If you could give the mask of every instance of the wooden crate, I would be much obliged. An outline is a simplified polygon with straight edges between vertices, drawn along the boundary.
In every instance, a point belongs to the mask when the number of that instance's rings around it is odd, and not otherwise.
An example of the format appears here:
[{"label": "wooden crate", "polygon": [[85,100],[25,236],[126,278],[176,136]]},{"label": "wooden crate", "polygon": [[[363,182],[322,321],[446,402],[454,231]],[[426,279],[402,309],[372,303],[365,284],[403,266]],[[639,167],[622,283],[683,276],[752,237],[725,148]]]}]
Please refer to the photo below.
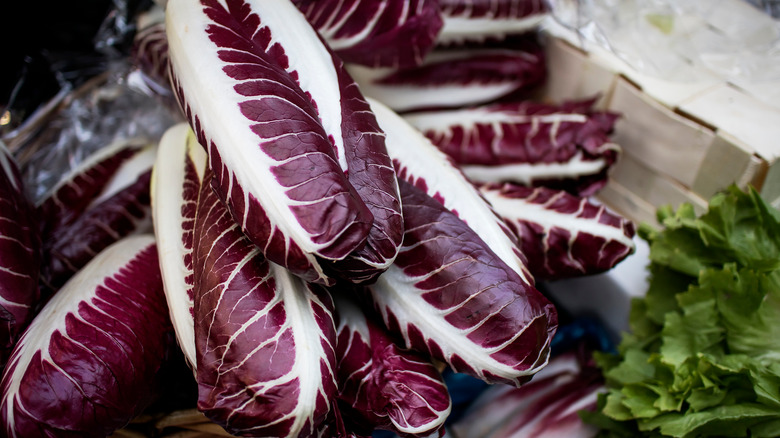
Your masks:
[{"label": "wooden crate", "polygon": [[774,206],[780,206],[780,101],[776,107],[761,100],[742,89],[704,72],[700,81],[676,83],[638,73],[605,51],[587,52],[573,40],[548,31],[546,39],[550,77],[543,95],[552,102],[601,94],[597,107],[622,113],[622,117],[616,125],[614,139],[623,148],[623,155],[613,170],[608,186],[598,195],[600,199],[615,210],[638,222],[654,222],[654,210],[661,205],[670,204],[674,207],[683,202],[692,203],[697,210],[703,210],[712,195],[733,183],[743,188],[752,185]]}]

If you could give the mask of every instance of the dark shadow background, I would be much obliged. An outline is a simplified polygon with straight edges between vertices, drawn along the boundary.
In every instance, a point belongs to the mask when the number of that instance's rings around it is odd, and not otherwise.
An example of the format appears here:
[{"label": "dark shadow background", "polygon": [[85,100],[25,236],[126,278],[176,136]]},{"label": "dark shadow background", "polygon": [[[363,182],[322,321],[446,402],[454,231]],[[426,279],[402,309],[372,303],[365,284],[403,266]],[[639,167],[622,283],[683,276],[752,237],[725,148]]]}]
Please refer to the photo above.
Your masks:
[{"label": "dark shadow background", "polygon": [[103,71],[108,59],[123,53],[129,53],[133,33],[126,33],[107,50],[95,48],[95,37],[111,11],[124,11],[113,16],[132,24],[134,15],[151,7],[152,0],[81,0],[76,2],[47,0],[31,1],[6,0],[0,3],[0,104],[2,112],[9,108],[14,116],[14,122],[19,122],[58,92],[63,84],[78,85]]}]

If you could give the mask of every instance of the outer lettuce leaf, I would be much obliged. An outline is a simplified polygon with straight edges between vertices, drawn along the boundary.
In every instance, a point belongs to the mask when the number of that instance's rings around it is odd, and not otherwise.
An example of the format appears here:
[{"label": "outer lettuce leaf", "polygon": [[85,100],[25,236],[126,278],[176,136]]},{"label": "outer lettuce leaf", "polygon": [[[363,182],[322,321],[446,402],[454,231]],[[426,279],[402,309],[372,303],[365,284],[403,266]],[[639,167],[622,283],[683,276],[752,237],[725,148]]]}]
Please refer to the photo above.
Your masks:
[{"label": "outer lettuce leaf", "polygon": [[516,272],[527,285],[532,285],[535,281],[528,270],[525,257],[521,252],[516,237],[469,180],[464,176],[451,159],[435,147],[429,140],[397,114],[381,103],[371,99],[371,106],[387,136],[387,147],[399,177],[423,190],[466,223],[491,249],[504,263]]},{"label": "outer lettuce leaf", "polygon": [[479,185],[480,191],[498,214],[503,217],[518,236],[522,251],[526,256],[531,273],[538,280],[551,280],[603,272],[613,267],[635,250],[634,240],[635,230],[632,222],[610,211],[603,205],[598,205],[585,198],[577,197],[562,191],[539,187],[533,188],[509,184]]},{"label": "outer lettuce leaf", "polygon": [[406,120],[419,129],[439,148],[453,158],[472,181],[484,183],[514,182],[520,184],[563,189],[585,196],[592,195],[606,183],[608,171],[620,155],[620,147],[609,139],[618,114],[593,110],[595,100],[591,99],[555,105],[542,104],[526,101],[492,104],[453,110],[438,110],[412,113],[405,115]]},{"label": "outer lettuce leaf", "polygon": [[437,35],[443,24],[439,11],[437,0],[394,0],[366,1],[352,0],[348,1],[334,0],[293,0],[296,5],[323,37],[329,46],[346,62],[376,67],[407,67],[421,64],[425,56],[433,47]]},{"label": "outer lettuce leaf", "polygon": [[633,334],[621,343],[619,355],[601,357],[609,391],[600,404],[603,416],[592,419],[615,434],[632,435],[632,430],[655,436],[740,436],[771,437],[780,435],[780,345],[775,334],[780,328],[780,270],[776,261],[780,244],[780,215],[752,189],[745,193],[734,186],[711,199],[708,212],[697,218],[689,205],[676,211],[661,210],[664,228],[660,230],[643,229],[643,235],[651,241],[651,281],[647,297],[632,305],[631,326]]},{"label": "outer lettuce leaf", "polygon": [[474,48],[438,49],[431,51],[420,66],[400,69],[373,69],[354,65],[350,65],[350,74],[355,78],[364,94],[379,101],[398,112],[461,107],[486,103],[507,96],[528,91],[541,84],[546,76],[545,56],[541,46],[535,39],[528,38],[522,41],[515,41],[499,47],[487,46]]},{"label": "outer lettuce leaf", "polygon": [[307,284],[281,266],[268,262],[259,250],[242,232],[209,184],[210,170],[207,170],[199,199],[194,230],[195,247],[193,251],[195,334],[197,352],[198,408],[233,435],[285,437],[313,436],[326,419],[337,390],[335,353],[336,333],[332,314],[333,304],[328,292],[315,284]]},{"label": "outer lettuce leaf", "polygon": [[41,245],[36,213],[26,195],[19,170],[10,152],[0,142],[0,368],[4,366],[18,338],[33,316],[39,297],[38,277],[41,263]]},{"label": "outer lettuce leaf", "polygon": [[43,261],[41,275],[47,297],[60,288],[68,279],[106,247],[126,236],[151,232],[150,182],[151,170],[156,154],[156,144],[146,144],[139,148],[134,140],[128,144],[108,147],[108,151],[99,151],[97,157],[90,159],[84,167],[74,170],[42,204],[41,210],[52,215],[47,217],[43,237]]},{"label": "outer lettuce leaf", "polygon": [[406,346],[428,353],[434,358],[447,363],[456,371],[466,373],[489,382],[501,382],[520,385],[547,364],[551,339],[557,327],[557,314],[555,308],[536,289],[524,282],[517,273],[498,258],[489,245],[480,239],[466,224],[428,195],[412,185],[401,182],[405,223],[404,245],[395,262],[370,288],[371,296],[388,329],[402,337]]},{"label": "outer lettuce leaf", "polygon": [[383,137],[358,90],[337,58],[330,52],[300,12],[288,1],[229,0],[223,4],[215,0],[190,1],[178,0],[167,4],[167,28],[174,89],[200,143],[206,148],[215,177],[212,183],[242,229],[268,258],[308,280],[328,284],[333,282],[319,260],[342,261],[350,255],[380,271],[396,256],[400,233],[395,225],[401,222],[396,185],[383,144]]},{"label": "outer lettuce leaf", "polygon": [[442,427],[451,410],[451,401],[445,384],[438,370],[425,355],[398,346],[384,328],[378,325],[351,299],[343,293],[333,293],[339,318],[337,347],[339,394],[342,414],[354,429],[369,434],[376,428],[391,430],[403,436],[432,436]]},{"label": "outer lettuce leaf", "polygon": [[148,93],[157,96],[164,105],[171,109],[171,114],[176,114],[178,107],[171,85],[169,73],[169,61],[168,44],[165,27],[165,14],[164,7],[154,4],[150,9],[140,14],[136,20],[137,31],[133,39],[133,44],[131,48],[130,58],[137,70],[128,75],[133,79],[140,78],[145,86]]},{"label": "outer lettuce leaf", "polygon": [[683,205],[675,212],[665,209],[659,211],[660,219],[664,227],[664,232],[660,233],[644,227],[645,236],[651,243],[651,258],[654,263],[669,267],[695,278],[702,269],[709,267],[719,267],[727,263],[733,263],[761,271],[776,270],[780,265],[780,213],[765,202],[755,190],[745,193],[735,187],[731,187],[727,192],[717,195],[711,200],[709,211],[697,219],[691,205]]},{"label": "outer lettuce leaf", "polygon": [[546,367],[534,376],[532,380],[519,388],[498,385],[490,387],[477,398],[467,412],[451,427],[457,436],[468,437],[499,438],[546,437],[589,438],[594,436],[597,430],[594,426],[585,423],[578,417],[578,411],[583,410],[591,411],[596,409],[598,393],[603,390],[603,380],[601,374],[592,361],[573,352],[568,352],[552,359]]},{"label": "outer lettuce leaf", "polygon": [[371,434],[366,435],[349,429],[345,423],[338,404],[334,403],[330,414],[323,424],[319,428],[315,436],[318,438],[367,438],[371,437]]},{"label": "outer lettuce leaf", "polygon": [[763,275],[748,269],[742,269],[736,274],[727,266],[725,270],[699,280],[702,288],[711,288],[716,296],[718,311],[726,332],[726,341],[729,351],[734,354],[743,354],[753,358],[763,364],[780,363],[780,338],[769,334],[780,333],[780,292],[780,276],[774,272],[770,275]]},{"label": "outer lettuce leaf", "polygon": [[508,35],[526,32],[536,29],[549,11],[548,2],[544,0],[505,0],[493,1],[457,0],[439,0],[440,10],[444,20],[444,26],[437,40],[438,44],[462,43],[468,41],[483,41],[487,39],[501,39]]},{"label": "outer lettuce leaf", "polygon": [[354,147],[344,147],[349,182],[365,202],[367,208],[374,218],[364,246],[349,254],[346,260],[338,260],[332,265],[342,276],[354,282],[371,281],[392,263],[399,249],[403,234],[403,223],[397,181],[392,162],[386,149],[384,135],[368,103],[363,97],[355,82],[340,68],[339,84],[342,93],[343,107],[343,134],[345,143]]},{"label": "outer lettuce leaf", "polygon": [[194,227],[198,201],[207,165],[207,155],[186,123],[182,123],[168,129],[161,139],[152,176],[151,191],[151,201],[155,235],[164,285],[166,299],[178,343],[188,363],[194,370],[197,366],[194,327],[194,276],[193,271]]},{"label": "outer lettuce leaf", "polygon": [[153,235],[145,235],[125,238],[104,250],[65,285],[44,307],[21,338],[3,374],[0,410],[6,435],[11,437],[78,436],[103,437],[124,426],[144,409],[155,394],[158,373],[168,353],[170,328]]},{"label": "outer lettuce leaf", "polygon": [[134,60],[148,77],[155,81],[155,86],[162,88],[165,84],[169,83],[168,70],[168,48],[165,30],[164,20],[161,20],[139,30],[134,38],[133,53]]},{"label": "outer lettuce leaf", "polygon": [[60,234],[64,228],[84,213],[87,209],[100,194],[126,161],[132,158],[147,142],[132,139],[125,142],[119,142],[103,147],[86,159],[81,165],[62,177],[58,183],[46,195],[38,208],[40,213],[42,224],[42,234],[45,239]]}]

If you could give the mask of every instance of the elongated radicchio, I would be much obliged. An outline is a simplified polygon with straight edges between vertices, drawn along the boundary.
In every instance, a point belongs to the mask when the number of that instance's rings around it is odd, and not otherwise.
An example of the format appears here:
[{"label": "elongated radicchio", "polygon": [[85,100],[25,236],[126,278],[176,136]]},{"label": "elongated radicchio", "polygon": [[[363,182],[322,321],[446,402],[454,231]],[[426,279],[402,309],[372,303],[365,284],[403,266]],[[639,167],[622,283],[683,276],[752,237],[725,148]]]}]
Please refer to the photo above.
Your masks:
[{"label": "elongated radicchio", "polygon": [[438,0],[441,14],[444,21],[444,25],[437,39],[437,44],[460,44],[470,41],[484,41],[488,39],[502,39],[508,35],[524,33],[533,30],[538,27],[549,11],[547,0],[504,0],[490,1],[468,0]]},{"label": "elongated radicchio", "polygon": [[102,150],[66,177],[43,202],[40,209],[44,216],[42,280],[48,295],[55,291],[103,249],[124,237],[151,231],[151,211],[149,195],[151,170],[156,154],[156,145],[131,140]]},{"label": "elongated radicchio", "polygon": [[209,184],[210,168],[206,173],[199,198],[194,231],[194,288],[195,334],[197,361],[198,407],[208,417],[231,433],[248,436],[299,437],[313,436],[327,418],[332,400],[336,394],[335,330],[332,298],[321,286],[306,283],[283,267],[267,261],[259,250],[242,232]]},{"label": "elongated radicchio", "polygon": [[38,277],[41,262],[40,237],[33,208],[26,195],[19,170],[10,152],[0,142],[0,368],[4,366],[17,339],[32,317],[34,308],[39,298]]},{"label": "elongated radicchio", "polygon": [[527,268],[525,257],[521,252],[516,237],[469,180],[462,173],[449,157],[435,147],[429,140],[397,114],[381,103],[371,99],[371,107],[387,136],[387,146],[399,178],[413,184],[438,201],[471,227],[474,231],[504,263],[516,272],[527,285],[532,285],[534,280]]},{"label": "elongated radicchio", "polygon": [[547,363],[551,339],[557,327],[557,314],[553,305],[509,267],[461,220],[435,200],[411,184],[401,182],[401,189],[405,222],[404,244],[395,262],[369,289],[374,303],[390,331],[401,335],[408,347],[426,352],[436,359],[446,362],[456,371],[467,373],[488,382],[502,382],[518,385],[526,381]]},{"label": "elongated radicchio", "polygon": [[156,389],[156,376],[167,355],[170,329],[153,235],[127,237],[104,250],[65,285],[41,310],[20,339],[3,374],[0,413],[7,437],[75,436],[104,437],[126,424],[143,410],[152,399]]},{"label": "elongated radicchio", "polygon": [[610,269],[634,251],[635,226],[632,222],[587,199],[575,196],[564,191],[540,187],[533,188],[508,184],[483,185],[478,188],[499,215],[503,217],[518,237],[522,250],[528,260],[528,266],[536,280],[551,280],[599,273]]},{"label": "elongated radicchio", "polygon": [[[214,175],[213,184],[236,221],[269,260],[286,267],[306,280],[329,284],[334,281],[322,265],[323,260],[335,262],[331,268],[349,277],[352,270],[360,280],[374,276],[392,262],[400,243],[402,221],[395,177],[384,147],[383,136],[356,85],[304,17],[289,0],[204,0],[198,1],[178,0],[167,3],[166,27],[174,89],[200,143],[206,148]],[[344,266],[337,263],[350,258]]]},{"label": "elongated radicchio", "polygon": [[432,49],[443,23],[438,8],[437,0],[382,0],[378,1],[342,0],[294,0],[294,2],[335,53],[346,62],[376,67],[404,67],[420,65],[427,52]]},{"label": "elongated radicchio", "polygon": [[420,66],[400,69],[375,69],[354,65],[350,65],[350,72],[360,86],[365,95],[380,101],[394,110],[400,112],[458,107],[481,104],[509,95],[529,90],[541,84],[546,76],[545,56],[541,45],[534,40],[527,39],[520,42],[503,46],[495,46],[437,49],[431,51]]},{"label": "elongated radicchio", "polygon": [[81,216],[106,187],[122,166],[143,148],[148,142],[138,139],[116,142],[99,149],[85,160],[78,166],[62,177],[56,185],[45,195],[38,208],[41,219],[42,234],[44,238],[61,233],[64,228]]},{"label": "elongated radicchio", "polygon": [[500,103],[462,109],[419,112],[406,115],[406,120],[421,131],[436,145],[455,160],[471,180],[478,182],[497,182],[508,181],[528,185],[540,185],[564,189],[586,196],[592,195],[606,183],[608,170],[618,157],[620,149],[609,137],[618,115],[610,112],[596,111],[592,108],[595,101],[591,99],[555,105],[528,102]]},{"label": "elongated radicchio", "polygon": [[338,403],[334,403],[328,417],[325,421],[319,428],[315,436],[318,438],[370,438],[373,434],[362,434],[348,428],[343,419]]},{"label": "elongated radicchio", "polygon": [[342,414],[354,430],[370,435],[373,429],[377,428],[395,431],[402,436],[431,436],[442,427],[451,410],[451,401],[445,384],[439,372],[427,356],[398,346],[384,328],[371,320],[355,301],[341,291],[334,291],[333,295],[339,318],[337,344],[339,399]]},{"label": "elongated radicchio", "polygon": [[133,58],[145,74],[156,82],[160,86],[169,82],[168,77],[168,49],[164,21],[149,23],[147,26],[139,30],[134,39],[133,54]]},{"label": "elongated radicchio", "polygon": [[173,108],[177,105],[170,87],[168,45],[165,28],[165,14],[162,8],[156,5],[140,15],[137,21],[138,30],[134,37],[130,57],[138,72],[141,79],[148,90],[162,98],[164,102]]},{"label": "elongated radicchio", "polygon": [[204,175],[207,167],[207,156],[201,145],[197,141],[188,124],[182,123],[168,129],[160,140],[157,157],[152,175],[151,190],[151,202],[155,233],[166,298],[177,340],[189,365],[194,369],[197,363],[195,349],[194,318],[194,279],[193,268],[194,226],[198,200]]},{"label": "elongated radicchio", "polygon": [[595,426],[584,423],[579,416],[579,410],[596,410],[597,394],[605,389],[602,374],[593,362],[578,352],[571,351],[552,358],[547,367],[534,376],[532,381],[519,388],[504,386],[494,386],[489,388],[479,396],[463,417],[452,426],[454,434],[459,437],[504,438],[523,438],[528,437],[551,438],[590,438],[595,436],[597,431]]}]

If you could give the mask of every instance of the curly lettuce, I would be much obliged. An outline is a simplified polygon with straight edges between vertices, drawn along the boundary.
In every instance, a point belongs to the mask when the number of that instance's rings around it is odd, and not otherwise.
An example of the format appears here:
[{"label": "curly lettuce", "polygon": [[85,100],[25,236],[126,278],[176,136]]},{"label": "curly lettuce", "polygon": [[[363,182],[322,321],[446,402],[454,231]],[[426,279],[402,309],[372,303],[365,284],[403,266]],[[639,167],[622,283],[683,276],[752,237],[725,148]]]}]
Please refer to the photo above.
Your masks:
[{"label": "curly lettuce", "polygon": [[607,381],[607,391],[600,396],[598,413],[581,413],[586,420],[601,427],[600,436],[749,437],[780,437],[780,281],[780,213],[765,202],[753,188],[745,192],[733,186],[710,199],[708,211],[698,218],[691,205],[682,205],[677,211],[667,208],[659,209],[660,231],[643,225],[639,232],[650,244],[650,283],[646,296],[633,301],[630,317],[630,333],[624,335],[616,355],[601,354],[598,360]]}]

